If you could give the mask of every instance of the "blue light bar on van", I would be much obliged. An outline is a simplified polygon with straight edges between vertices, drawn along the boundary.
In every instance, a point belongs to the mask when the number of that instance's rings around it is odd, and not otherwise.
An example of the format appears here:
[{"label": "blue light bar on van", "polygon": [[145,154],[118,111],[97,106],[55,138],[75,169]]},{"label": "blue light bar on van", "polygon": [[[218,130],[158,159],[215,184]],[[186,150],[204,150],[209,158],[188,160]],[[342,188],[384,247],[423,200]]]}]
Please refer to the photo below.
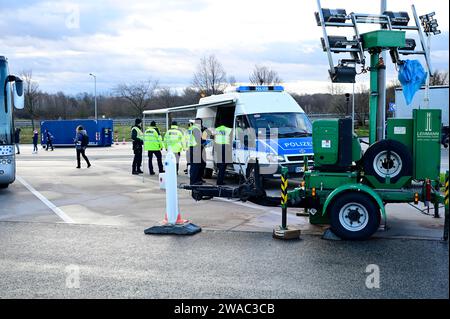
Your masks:
[{"label": "blue light bar on van", "polygon": [[283,86],[240,86],[236,88],[236,92],[266,92],[270,91],[279,92],[285,91],[284,90]]}]

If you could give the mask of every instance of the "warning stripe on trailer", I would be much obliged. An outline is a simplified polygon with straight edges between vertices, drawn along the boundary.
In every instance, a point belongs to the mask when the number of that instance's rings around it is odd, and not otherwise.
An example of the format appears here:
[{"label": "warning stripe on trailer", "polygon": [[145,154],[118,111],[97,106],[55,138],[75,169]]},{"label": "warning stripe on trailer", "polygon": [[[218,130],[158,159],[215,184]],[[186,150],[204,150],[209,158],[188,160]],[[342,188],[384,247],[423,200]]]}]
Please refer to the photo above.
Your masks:
[{"label": "warning stripe on trailer", "polygon": [[444,204],[448,206],[449,202],[449,184],[448,175],[446,176],[445,187],[445,191]]}]

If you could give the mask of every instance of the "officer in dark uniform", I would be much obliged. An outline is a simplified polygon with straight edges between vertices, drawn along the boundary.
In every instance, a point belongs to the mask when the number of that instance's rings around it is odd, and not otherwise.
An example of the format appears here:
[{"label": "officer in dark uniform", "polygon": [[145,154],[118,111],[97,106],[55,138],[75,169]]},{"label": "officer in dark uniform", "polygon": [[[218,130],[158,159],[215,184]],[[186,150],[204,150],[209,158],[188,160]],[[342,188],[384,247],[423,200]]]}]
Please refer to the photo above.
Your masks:
[{"label": "officer in dark uniform", "polygon": [[190,185],[198,185],[202,184],[202,177],[201,172],[203,159],[202,158],[203,147],[202,144],[202,130],[201,132],[202,126],[201,119],[195,119],[195,120],[190,130],[190,138],[188,139],[189,153],[190,159],[189,157],[190,169]]},{"label": "officer in dark uniform", "polygon": [[142,121],[141,119],[135,119],[135,125],[132,127],[131,132],[131,138],[133,142],[134,160],[133,158],[132,169],[132,174],[135,175],[142,174],[143,172],[141,169],[142,162],[143,144],[143,140],[144,136],[143,134],[141,125]]}]

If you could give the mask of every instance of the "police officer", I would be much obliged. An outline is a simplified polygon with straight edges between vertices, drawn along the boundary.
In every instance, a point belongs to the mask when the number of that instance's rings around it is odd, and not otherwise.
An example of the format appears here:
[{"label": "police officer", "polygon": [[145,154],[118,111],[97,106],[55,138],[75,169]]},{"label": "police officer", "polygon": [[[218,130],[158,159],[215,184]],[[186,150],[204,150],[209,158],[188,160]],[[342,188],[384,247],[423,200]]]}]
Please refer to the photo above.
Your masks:
[{"label": "police officer", "polygon": [[190,180],[190,185],[197,185],[202,184],[202,177],[201,173],[202,165],[202,153],[203,149],[202,144],[202,127],[200,119],[195,119],[189,131],[190,137],[188,141],[189,151]]},{"label": "police officer", "polygon": [[175,155],[176,156],[177,170],[177,175],[178,173],[179,168],[180,152],[183,150],[183,146],[184,140],[183,134],[180,129],[179,129],[176,121],[172,121],[171,127],[166,133],[164,137],[164,142],[165,146],[168,151],[172,151]]},{"label": "police officer", "polygon": [[148,152],[149,164],[149,169],[150,175],[155,175],[153,167],[152,159],[154,154],[157,160],[159,173],[163,173],[164,171],[162,162],[162,158],[161,149],[163,148],[163,144],[161,136],[159,130],[156,126],[155,121],[152,121],[149,128],[146,129],[144,137],[144,150]]},{"label": "police officer", "polygon": [[193,120],[189,120],[188,127],[184,135],[184,148],[186,151],[186,159],[187,163],[186,168],[184,171],[185,174],[188,174],[190,166],[190,153],[189,149],[190,143],[190,139],[192,132],[192,126],[195,121]]},{"label": "police officer", "polygon": [[142,162],[143,140],[143,135],[141,126],[142,120],[140,119],[135,119],[135,125],[132,127],[131,132],[131,138],[133,142],[133,147],[134,157],[132,165],[132,174],[135,175],[142,174],[143,172],[141,169]]},{"label": "police officer", "polygon": [[215,128],[214,137],[214,154],[215,160],[218,170],[217,185],[224,185],[224,179],[227,162],[228,163],[231,161],[230,156],[230,138],[232,130],[224,125],[221,125]]}]

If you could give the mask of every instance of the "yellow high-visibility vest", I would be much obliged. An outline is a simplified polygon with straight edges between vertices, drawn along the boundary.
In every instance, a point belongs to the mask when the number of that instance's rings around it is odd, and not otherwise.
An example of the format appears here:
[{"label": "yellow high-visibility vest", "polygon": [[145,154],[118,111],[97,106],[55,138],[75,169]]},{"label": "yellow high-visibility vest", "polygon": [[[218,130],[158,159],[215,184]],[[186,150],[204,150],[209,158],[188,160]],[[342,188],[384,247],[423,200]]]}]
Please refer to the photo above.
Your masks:
[{"label": "yellow high-visibility vest", "polygon": [[214,140],[216,144],[220,144],[221,145],[226,144],[230,144],[230,137],[232,130],[232,129],[227,127],[223,125],[220,126],[215,129],[215,131]]},{"label": "yellow high-visibility vest", "polygon": [[166,147],[166,149],[175,153],[181,152],[183,149],[183,133],[179,130],[177,126],[172,125],[171,128],[166,133],[164,137],[164,143]]},{"label": "yellow high-visibility vest", "polygon": [[163,147],[162,139],[154,127],[150,127],[145,131],[144,140],[144,150],[147,151],[158,151],[162,149]]}]

